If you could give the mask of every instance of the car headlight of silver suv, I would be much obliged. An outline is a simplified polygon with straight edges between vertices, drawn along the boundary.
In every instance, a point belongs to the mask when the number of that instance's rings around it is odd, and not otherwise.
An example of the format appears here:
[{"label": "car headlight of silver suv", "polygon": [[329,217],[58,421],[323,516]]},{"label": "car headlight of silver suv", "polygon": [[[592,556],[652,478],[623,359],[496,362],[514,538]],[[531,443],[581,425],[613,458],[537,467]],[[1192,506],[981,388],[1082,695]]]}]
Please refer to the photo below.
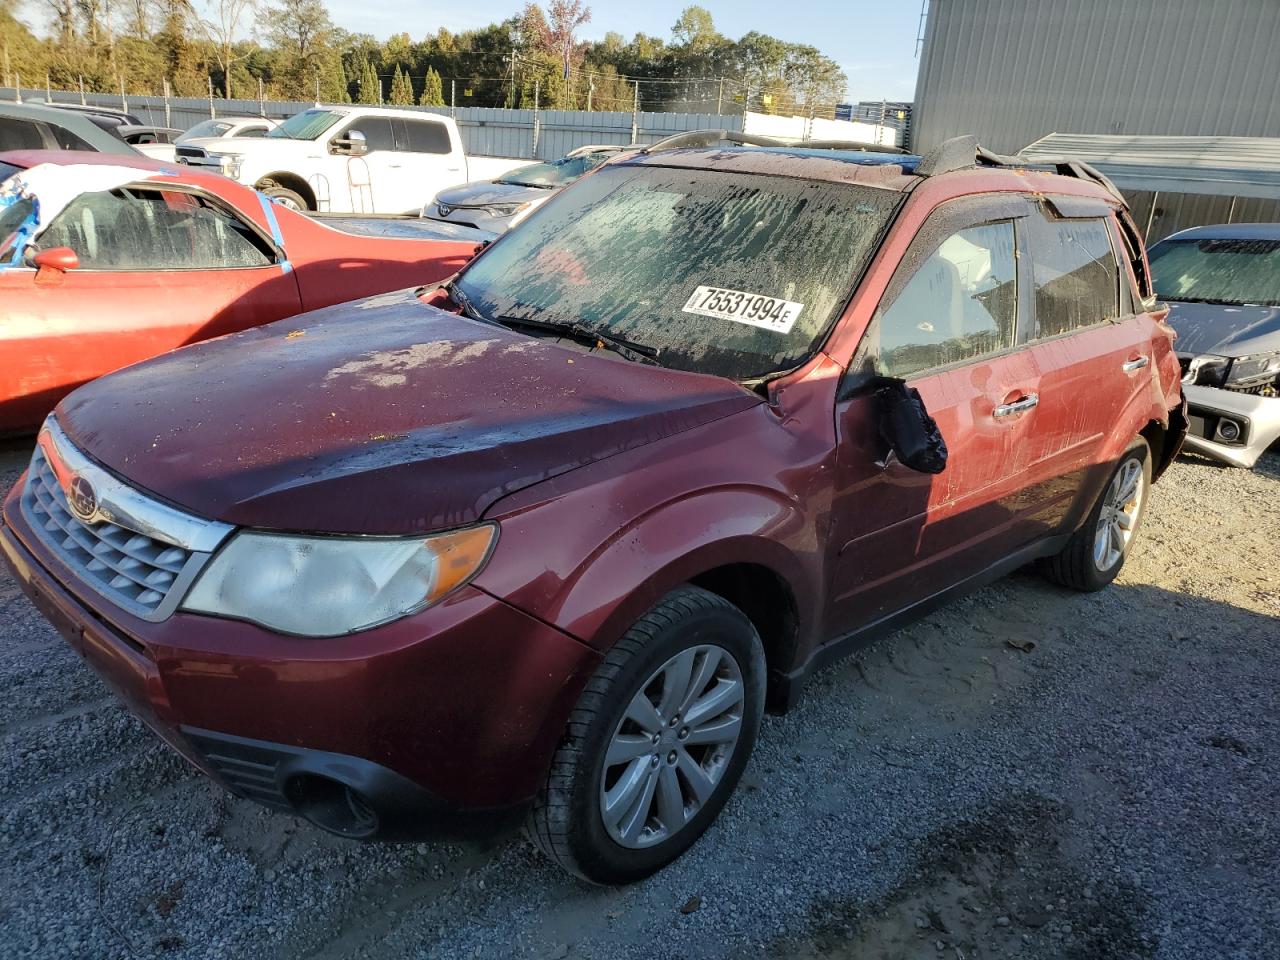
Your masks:
[{"label": "car headlight of silver suv", "polygon": [[446,533],[408,538],[372,537],[299,536],[253,531],[240,531],[213,557],[182,603],[183,610],[249,621],[280,632],[310,637],[339,636],[385,623],[421,610],[445,598],[476,575],[487,560],[497,537],[497,525],[485,524]]},{"label": "car headlight of silver suv", "polygon": [[531,205],[527,202],[522,203],[489,205],[484,208],[489,215],[500,218],[506,218],[513,217],[520,213]]},{"label": "car headlight of silver suv", "polygon": [[1233,386],[1247,386],[1256,384],[1260,385],[1280,376],[1280,352],[1233,358],[1226,380],[1227,384]]}]

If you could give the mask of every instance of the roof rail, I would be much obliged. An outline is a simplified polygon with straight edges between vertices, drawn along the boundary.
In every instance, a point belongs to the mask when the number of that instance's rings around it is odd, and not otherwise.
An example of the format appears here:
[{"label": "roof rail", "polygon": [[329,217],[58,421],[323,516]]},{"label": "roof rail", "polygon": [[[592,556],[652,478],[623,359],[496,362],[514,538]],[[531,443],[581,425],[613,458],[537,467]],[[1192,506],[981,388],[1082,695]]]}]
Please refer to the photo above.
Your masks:
[{"label": "roof rail", "polygon": [[1088,163],[1071,157],[1030,159],[1015,155],[1011,156],[997,154],[980,146],[975,136],[966,135],[948,139],[924,156],[915,171],[917,175],[926,177],[979,166],[1010,168],[1035,168],[1052,167],[1057,174],[1097,183],[1122,205],[1128,205],[1123,195],[1110,179]]},{"label": "roof rail", "polygon": [[810,141],[776,138],[722,129],[706,129],[679,133],[656,142],[640,151],[644,154],[677,149],[711,147],[723,141],[741,145],[765,147],[784,147],[906,154],[901,148],[851,141],[829,140],[814,140]]}]

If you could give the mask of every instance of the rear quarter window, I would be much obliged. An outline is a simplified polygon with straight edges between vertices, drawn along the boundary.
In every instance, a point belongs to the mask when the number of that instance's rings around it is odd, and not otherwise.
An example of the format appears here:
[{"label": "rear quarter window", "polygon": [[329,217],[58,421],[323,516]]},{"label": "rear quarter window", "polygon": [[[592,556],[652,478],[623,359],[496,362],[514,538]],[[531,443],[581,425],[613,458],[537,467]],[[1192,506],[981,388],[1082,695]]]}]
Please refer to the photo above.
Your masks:
[{"label": "rear quarter window", "polygon": [[1032,263],[1037,339],[1049,338],[1118,317],[1119,273],[1107,223],[1104,219],[1053,219],[1042,212],[1027,218],[1028,246]]}]

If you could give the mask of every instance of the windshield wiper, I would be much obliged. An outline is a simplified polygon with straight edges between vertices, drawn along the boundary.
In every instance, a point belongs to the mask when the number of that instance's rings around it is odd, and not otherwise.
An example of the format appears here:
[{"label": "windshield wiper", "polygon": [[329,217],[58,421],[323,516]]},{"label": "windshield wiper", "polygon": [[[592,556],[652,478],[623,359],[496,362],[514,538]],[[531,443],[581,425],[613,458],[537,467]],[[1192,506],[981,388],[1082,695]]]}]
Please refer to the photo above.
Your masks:
[{"label": "windshield wiper", "polygon": [[576,322],[526,319],[503,316],[495,320],[506,326],[555,333],[575,340],[581,343],[607,348],[632,361],[657,365],[658,348],[611,334],[598,331]]},{"label": "windshield wiper", "polygon": [[451,280],[444,284],[443,288],[452,300],[461,308],[464,315],[479,322],[491,325],[499,325],[497,322],[486,317],[477,309],[469,297],[458,285],[455,280]]}]

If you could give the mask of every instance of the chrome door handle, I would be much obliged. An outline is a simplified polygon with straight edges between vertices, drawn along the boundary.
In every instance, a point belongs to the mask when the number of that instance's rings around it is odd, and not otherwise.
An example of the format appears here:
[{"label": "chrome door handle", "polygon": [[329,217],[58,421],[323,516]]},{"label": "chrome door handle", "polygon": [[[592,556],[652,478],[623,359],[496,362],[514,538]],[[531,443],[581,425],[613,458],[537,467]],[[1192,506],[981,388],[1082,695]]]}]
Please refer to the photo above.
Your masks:
[{"label": "chrome door handle", "polygon": [[1142,356],[1126,362],[1122,366],[1123,371],[1127,373],[1146,367],[1149,362],[1149,357]]},{"label": "chrome door handle", "polygon": [[1030,394],[1013,402],[997,406],[993,409],[993,417],[998,418],[1005,418],[1032,409],[1038,405],[1038,394]]}]

